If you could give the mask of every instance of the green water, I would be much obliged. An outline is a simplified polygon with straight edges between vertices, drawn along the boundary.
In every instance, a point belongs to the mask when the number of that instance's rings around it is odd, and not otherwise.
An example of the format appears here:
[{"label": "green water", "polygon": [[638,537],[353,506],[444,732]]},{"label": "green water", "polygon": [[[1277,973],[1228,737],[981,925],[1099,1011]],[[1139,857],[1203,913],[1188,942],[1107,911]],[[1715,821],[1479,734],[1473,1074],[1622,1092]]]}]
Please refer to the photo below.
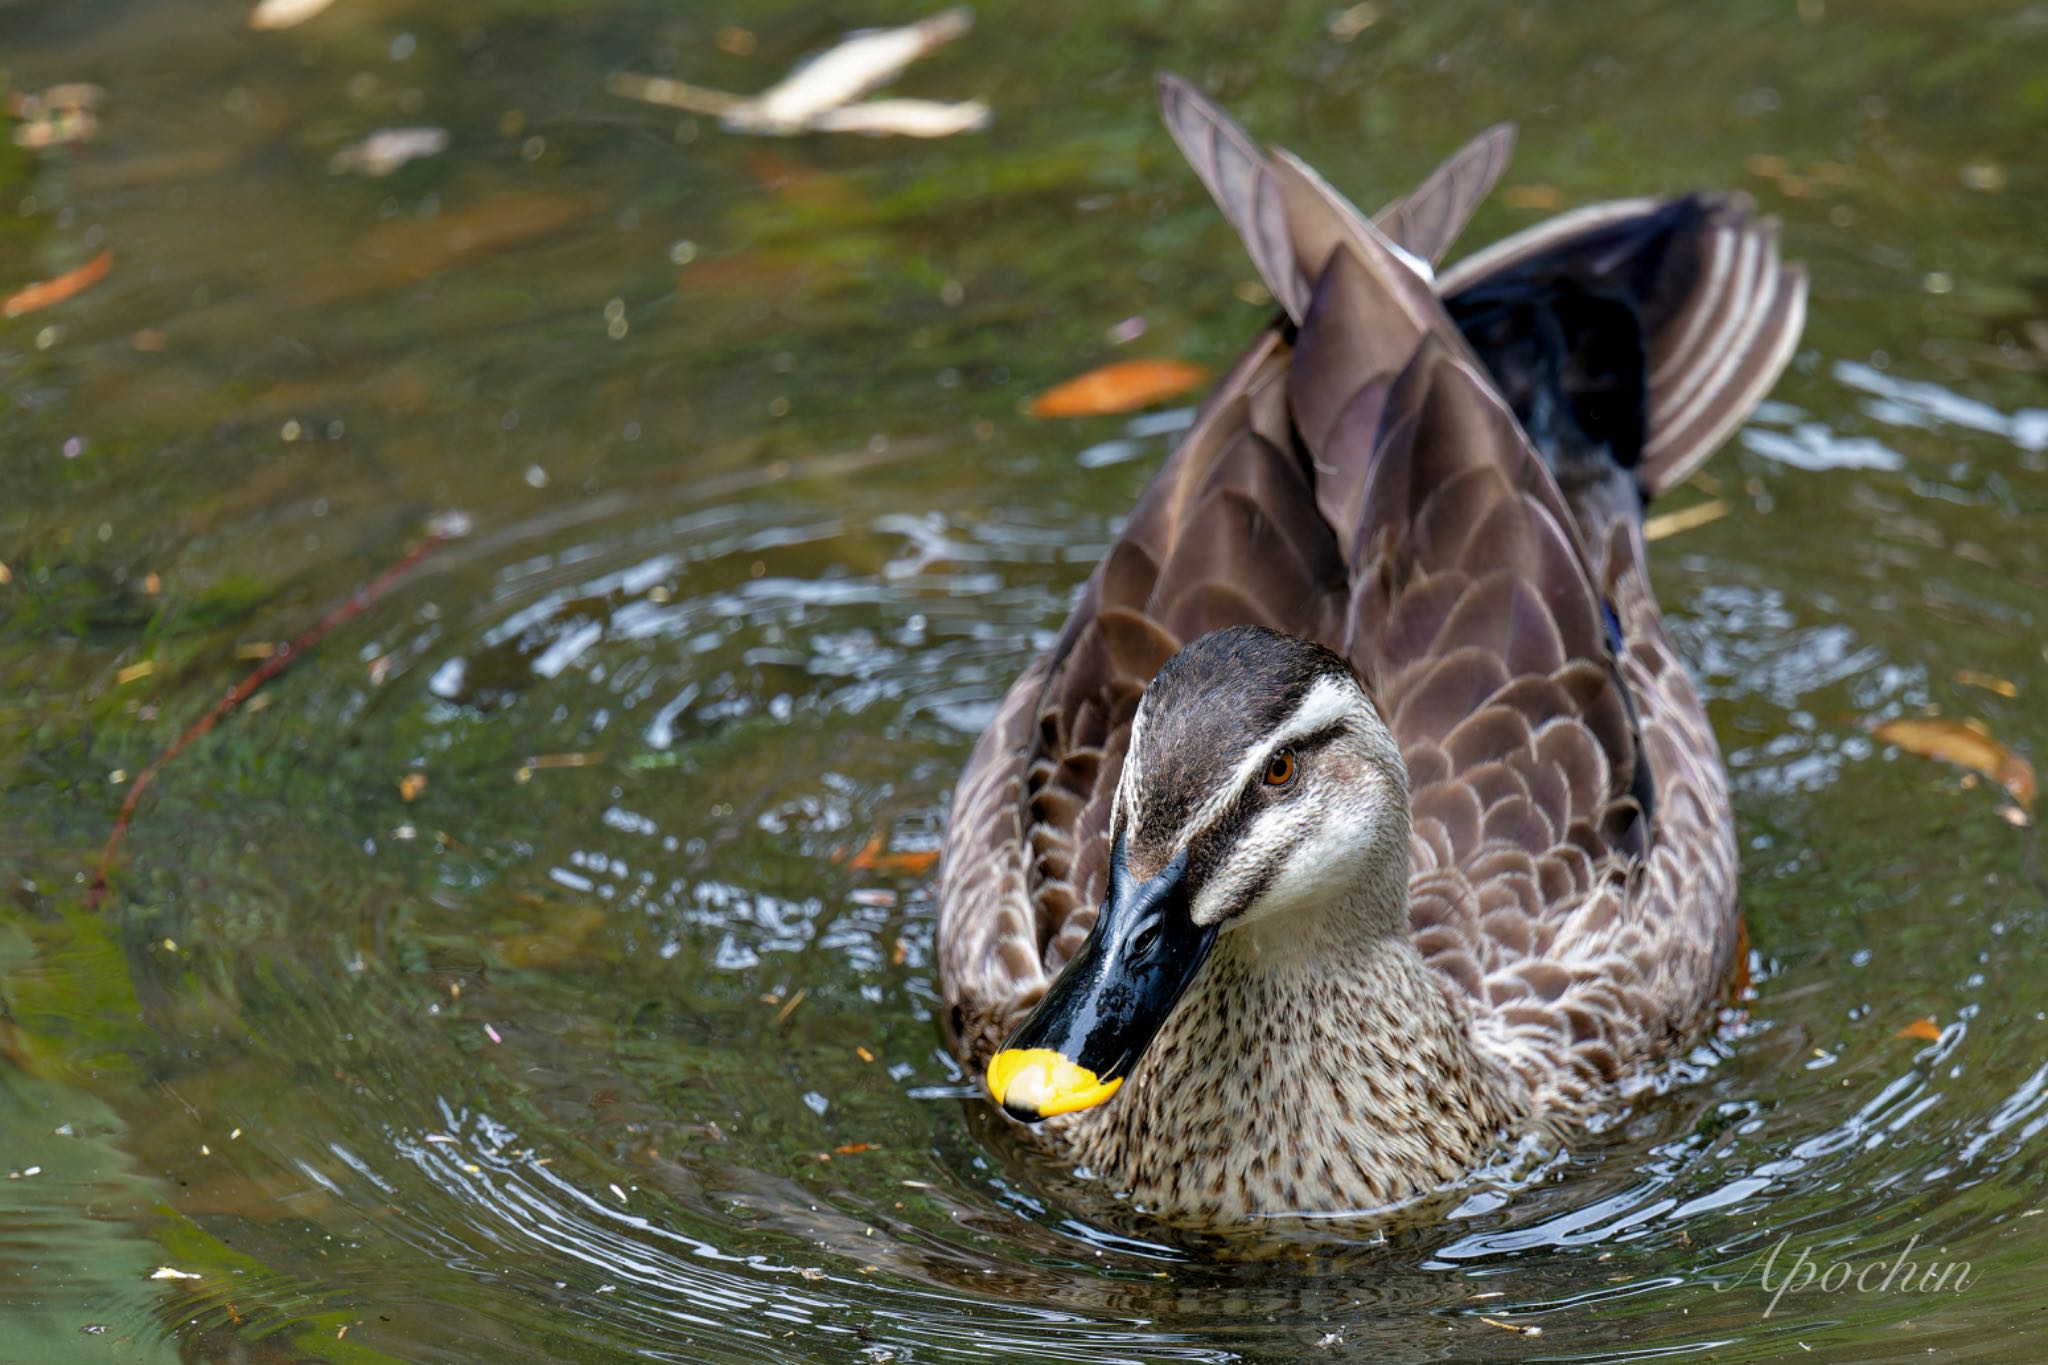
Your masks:
[{"label": "green water", "polygon": [[[1928,1],[1493,6],[1384,0],[1352,42],[1333,41],[1324,6],[985,4],[972,36],[914,68],[902,93],[992,103],[990,131],[937,142],[746,139],[604,93],[621,68],[752,90],[851,26],[914,18],[915,7],[345,0],[299,29],[251,35],[240,3],[0,4],[0,65],[17,91],[83,79],[106,89],[98,137],[68,151],[0,150],[0,292],[114,253],[107,278],[65,303],[0,323],[0,1102],[0,1360],[1160,1360],[2038,1357],[2048,1034],[2041,838],[1992,784],[1873,741],[1870,723],[1926,710],[1980,720],[2021,756],[2048,757],[2041,603],[2048,600],[2047,9]],[[1252,271],[1151,115],[1152,73],[1184,72],[1370,205],[1390,197],[1473,129],[1516,117],[1522,151],[1470,242],[1534,222],[1542,205],[1717,184],[1754,192],[1814,278],[1808,338],[1775,398],[1673,506],[1724,497],[1732,513],[1656,545],[1656,582],[1730,760],[1760,980],[1750,1014],[1520,1194],[1379,1245],[1220,1261],[1067,1212],[1000,1147],[936,1042],[928,852],[977,727],[1050,631],[1172,437],[1173,418],[1036,421],[1019,403],[1089,365],[1140,354],[1225,364],[1266,315],[1234,292]],[[136,774],[248,672],[458,512],[466,526],[160,773],[96,899],[98,858]],[[1970,1262],[1966,1287],[1775,1290],[1805,1249],[1821,1267],[1892,1259],[1914,1237],[1918,1261]],[[341,145],[402,123],[446,127],[450,149],[378,181],[328,172]],[[877,834],[898,862],[848,858]]]}]

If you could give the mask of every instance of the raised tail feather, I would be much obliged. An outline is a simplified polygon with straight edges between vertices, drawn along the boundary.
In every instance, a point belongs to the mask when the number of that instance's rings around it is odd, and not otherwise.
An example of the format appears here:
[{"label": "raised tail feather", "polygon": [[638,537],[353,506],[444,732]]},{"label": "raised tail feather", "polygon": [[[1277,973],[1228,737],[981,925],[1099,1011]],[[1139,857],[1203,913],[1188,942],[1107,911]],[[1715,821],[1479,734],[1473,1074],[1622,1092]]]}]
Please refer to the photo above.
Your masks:
[{"label": "raised tail feather", "polygon": [[[1229,222],[1236,228],[1270,292],[1297,324],[1303,317],[1333,243],[1371,236],[1392,247],[1424,281],[1506,168],[1515,138],[1512,124],[1500,124],[1483,132],[1450,157],[1408,195],[1387,206],[1373,221],[1284,150],[1269,158],[1236,121],[1180,78],[1164,73],[1156,81],[1163,122]],[[1295,175],[1284,175],[1280,166],[1293,165]]]},{"label": "raised tail feather", "polygon": [[[1611,374],[1623,346],[1634,345],[1641,358],[1627,368],[1641,375],[1642,395],[1632,434],[1614,395],[1598,413],[1593,395],[1579,395],[1575,416],[1623,439],[1609,454],[1628,471],[1643,500],[1655,496],[1687,478],[1745,418],[1776,382],[1795,349],[1804,321],[1806,283],[1803,270],[1779,262],[1775,221],[1755,218],[1750,201],[1740,194],[1702,194],[1669,201],[1637,200],[1594,205],[1550,220],[1463,260],[1439,279],[1439,288],[1470,337],[1474,318],[1500,320],[1500,307],[1535,304],[1561,322],[1567,347],[1605,316],[1602,360]],[[1495,372],[1512,401],[1529,375]],[[1551,457],[1544,430],[1530,432]],[[1475,335],[1474,346],[1486,355],[1490,345]],[[1518,416],[1531,420],[1518,400]]]},{"label": "raised tail feather", "polygon": [[[1313,307],[1328,263],[1339,244],[1375,267],[1396,262],[1440,297],[1564,488],[1589,545],[1603,540],[1605,523],[1687,478],[1774,385],[1797,344],[1804,318],[1805,275],[1778,259],[1775,223],[1755,218],[1748,199],[1734,193],[1605,203],[1562,215],[1474,254],[1433,280],[1430,272],[1504,170],[1515,139],[1510,124],[1488,129],[1459,150],[1411,193],[1369,220],[1311,170],[1284,151],[1265,154],[1235,121],[1185,82],[1163,74],[1157,84],[1165,124],[1246,246],[1269,290],[1298,327]],[[1335,414],[1315,414],[1303,431],[1318,458],[1319,479],[1356,485],[1365,471],[1338,471],[1339,459],[1318,438]],[[1382,274],[1420,330],[1433,330],[1434,308],[1409,279]],[[1358,489],[1348,486],[1333,498],[1348,508]]]}]

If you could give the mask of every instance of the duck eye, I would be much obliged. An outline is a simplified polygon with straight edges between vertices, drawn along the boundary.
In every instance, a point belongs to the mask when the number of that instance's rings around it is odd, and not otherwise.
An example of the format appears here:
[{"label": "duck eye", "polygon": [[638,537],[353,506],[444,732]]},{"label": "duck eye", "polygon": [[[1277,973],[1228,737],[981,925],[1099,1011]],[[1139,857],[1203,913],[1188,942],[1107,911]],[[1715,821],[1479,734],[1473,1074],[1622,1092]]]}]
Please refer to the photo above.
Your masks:
[{"label": "duck eye", "polygon": [[1296,775],[1297,765],[1295,756],[1291,750],[1283,749],[1274,754],[1265,772],[1265,783],[1270,787],[1283,787],[1289,785]]}]

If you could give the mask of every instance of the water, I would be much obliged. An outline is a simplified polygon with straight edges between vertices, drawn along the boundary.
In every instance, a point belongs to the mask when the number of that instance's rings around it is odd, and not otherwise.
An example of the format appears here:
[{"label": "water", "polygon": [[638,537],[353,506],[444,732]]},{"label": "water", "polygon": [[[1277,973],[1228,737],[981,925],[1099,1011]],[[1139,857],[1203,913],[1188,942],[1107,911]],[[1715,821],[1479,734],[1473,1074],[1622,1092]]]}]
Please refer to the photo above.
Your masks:
[{"label": "water", "polygon": [[[2040,606],[2048,579],[2048,252],[2039,239],[2048,8],[1381,4],[1340,44],[1317,7],[983,6],[974,35],[912,71],[905,94],[991,100],[992,132],[938,142],[744,139],[604,94],[621,67],[753,90],[841,31],[914,8],[341,2],[298,30],[251,36],[235,4],[137,3],[0,9],[0,58],[17,90],[88,79],[106,88],[100,135],[68,153],[0,152],[0,290],[114,253],[110,275],[72,301],[0,325],[0,864],[0,1301],[8,1359],[1294,1360],[1298,1358],[2033,1355],[2048,1077],[2041,840],[1992,784],[1875,742],[1871,722],[1927,710],[1980,720],[2022,756],[2048,753]],[[1720,495],[1735,511],[1656,546],[1657,584],[1729,756],[1759,979],[1751,1011],[1519,1195],[1374,1244],[1208,1252],[1064,1206],[1055,1179],[999,1143],[936,1043],[929,864],[957,768],[1005,685],[1040,647],[1183,418],[1031,420],[1019,402],[1087,365],[1135,354],[1225,363],[1265,316],[1233,293],[1252,273],[1150,114],[1156,68],[1186,72],[1370,204],[1389,197],[1472,129],[1516,116],[1523,150],[1473,242],[1533,221],[1545,205],[1696,184],[1743,185],[1775,214],[1815,280],[1807,342],[1774,399],[1674,506]],[[249,671],[459,511],[468,526],[160,773],[95,899],[98,858],[135,774]],[[334,151],[380,126],[446,127],[451,147],[379,181],[328,173]],[[1965,1288],[1820,1286],[1821,1271],[1891,1261],[1915,1237],[1915,1264],[1969,1262]]]}]

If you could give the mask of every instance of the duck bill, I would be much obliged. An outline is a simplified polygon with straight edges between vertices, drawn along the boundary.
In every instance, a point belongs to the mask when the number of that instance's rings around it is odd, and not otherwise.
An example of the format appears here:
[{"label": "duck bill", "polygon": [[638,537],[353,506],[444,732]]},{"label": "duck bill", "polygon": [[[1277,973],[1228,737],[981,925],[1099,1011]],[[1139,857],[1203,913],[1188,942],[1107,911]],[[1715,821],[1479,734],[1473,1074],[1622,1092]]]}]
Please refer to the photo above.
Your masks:
[{"label": "duck bill", "polygon": [[987,1075],[988,1092],[1012,1117],[1027,1123],[1101,1104],[1112,1097],[1198,973],[1214,941],[1216,928],[1198,926],[1191,920],[1185,850],[1154,877],[1142,881],[1129,872],[1121,837],[1112,850],[1110,887],[1093,930],[1038,1005],[991,1062]]}]

